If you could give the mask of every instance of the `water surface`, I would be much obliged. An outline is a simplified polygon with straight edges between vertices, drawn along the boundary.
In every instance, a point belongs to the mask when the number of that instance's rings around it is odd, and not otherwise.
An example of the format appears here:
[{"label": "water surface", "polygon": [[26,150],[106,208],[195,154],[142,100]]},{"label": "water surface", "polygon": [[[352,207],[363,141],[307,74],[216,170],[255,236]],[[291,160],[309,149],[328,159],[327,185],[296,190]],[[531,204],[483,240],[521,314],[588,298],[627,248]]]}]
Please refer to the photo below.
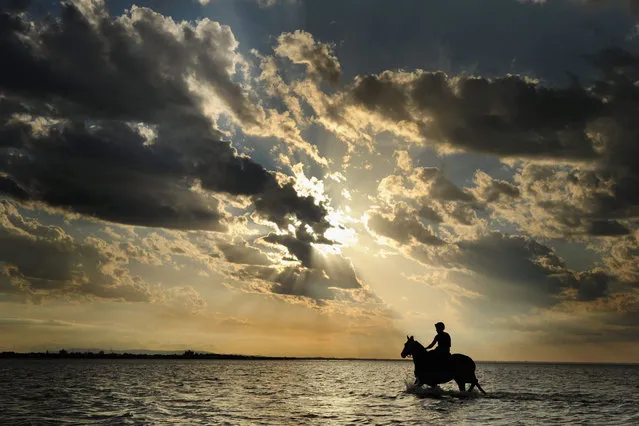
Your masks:
[{"label": "water surface", "polygon": [[413,363],[398,361],[245,361],[209,360],[10,360],[0,360],[0,424],[166,424],[171,423],[194,424],[270,425],[293,424],[376,424],[380,425],[437,424],[639,424],[639,366],[524,364],[478,364],[477,375],[488,395],[458,396],[455,384],[442,385],[447,392],[438,395],[412,391],[406,384],[412,380]]}]

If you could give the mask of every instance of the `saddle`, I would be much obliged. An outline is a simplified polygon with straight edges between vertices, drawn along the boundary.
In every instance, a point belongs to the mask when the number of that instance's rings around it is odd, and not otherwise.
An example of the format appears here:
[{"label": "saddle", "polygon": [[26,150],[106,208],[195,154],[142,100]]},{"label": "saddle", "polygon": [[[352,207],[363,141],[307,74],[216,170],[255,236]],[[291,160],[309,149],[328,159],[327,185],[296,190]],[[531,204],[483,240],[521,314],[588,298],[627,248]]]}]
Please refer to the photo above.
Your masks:
[{"label": "saddle", "polygon": [[431,356],[431,361],[429,370],[432,372],[448,372],[453,371],[452,358],[450,353],[434,350],[429,352]]}]

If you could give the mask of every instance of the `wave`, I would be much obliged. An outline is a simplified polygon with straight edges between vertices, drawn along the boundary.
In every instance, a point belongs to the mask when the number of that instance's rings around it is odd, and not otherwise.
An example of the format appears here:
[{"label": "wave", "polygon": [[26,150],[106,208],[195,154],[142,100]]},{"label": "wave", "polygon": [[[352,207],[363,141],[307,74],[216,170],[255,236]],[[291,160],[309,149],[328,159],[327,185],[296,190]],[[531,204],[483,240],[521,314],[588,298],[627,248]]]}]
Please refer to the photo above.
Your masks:
[{"label": "wave", "polygon": [[406,381],[406,393],[425,398],[436,398],[436,399],[449,397],[458,398],[475,398],[490,399],[506,401],[551,401],[590,404],[593,403],[618,404],[624,400],[618,395],[611,395],[603,398],[600,394],[596,395],[592,394],[577,392],[516,392],[494,391],[487,390],[487,394],[483,394],[476,390],[469,392],[422,386],[417,386]]}]

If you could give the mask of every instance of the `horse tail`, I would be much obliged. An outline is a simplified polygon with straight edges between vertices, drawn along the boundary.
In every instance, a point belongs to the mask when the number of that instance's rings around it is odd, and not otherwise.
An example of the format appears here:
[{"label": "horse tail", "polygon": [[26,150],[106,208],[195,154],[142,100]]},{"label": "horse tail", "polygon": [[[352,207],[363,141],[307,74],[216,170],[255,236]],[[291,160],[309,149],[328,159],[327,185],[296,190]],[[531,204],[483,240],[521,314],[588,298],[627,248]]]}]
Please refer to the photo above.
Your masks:
[{"label": "horse tail", "polygon": [[486,393],[479,383],[474,373],[473,374],[471,385],[468,391],[472,391],[475,386],[484,394],[486,394]]},{"label": "horse tail", "polygon": [[476,387],[484,394],[486,394],[485,390],[481,386],[479,383],[475,373],[476,369],[476,363],[469,357],[465,355],[460,354],[460,358],[467,362],[467,367],[470,373],[467,377],[471,380],[466,382],[471,384],[469,392],[473,390],[474,387]]}]

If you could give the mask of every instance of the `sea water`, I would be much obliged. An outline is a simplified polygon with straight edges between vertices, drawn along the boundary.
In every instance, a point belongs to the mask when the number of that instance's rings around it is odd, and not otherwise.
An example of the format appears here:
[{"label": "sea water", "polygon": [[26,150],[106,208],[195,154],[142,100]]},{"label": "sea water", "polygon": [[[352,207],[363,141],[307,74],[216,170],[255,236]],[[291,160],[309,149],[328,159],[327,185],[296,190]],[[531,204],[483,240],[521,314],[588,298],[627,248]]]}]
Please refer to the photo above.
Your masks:
[{"label": "sea water", "polygon": [[342,424],[413,424],[639,424],[639,366],[605,365],[523,364],[478,363],[477,375],[487,394],[460,394],[453,382],[442,386],[442,392],[411,388],[413,362],[397,361],[239,361],[217,360],[36,360],[0,359],[0,425],[93,424],[227,424],[235,425]]}]

